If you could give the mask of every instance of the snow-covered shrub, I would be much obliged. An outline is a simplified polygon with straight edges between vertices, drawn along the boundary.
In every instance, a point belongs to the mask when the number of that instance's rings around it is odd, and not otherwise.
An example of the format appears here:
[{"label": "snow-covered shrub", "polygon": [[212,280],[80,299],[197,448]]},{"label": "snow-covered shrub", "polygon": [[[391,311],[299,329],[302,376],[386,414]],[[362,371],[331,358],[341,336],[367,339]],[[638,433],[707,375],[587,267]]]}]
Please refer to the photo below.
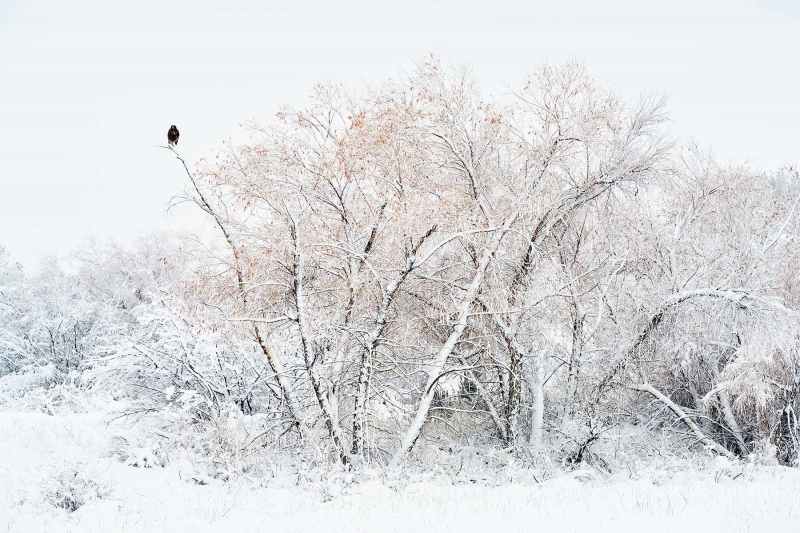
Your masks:
[{"label": "snow-covered shrub", "polygon": [[42,487],[42,495],[49,504],[70,513],[75,511],[85,504],[92,501],[105,498],[110,494],[110,485],[99,476],[97,472],[88,471],[84,465],[79,464],[55,473],[45,480]]},{"label": "snow-covered shrub", "polygon": [[13,398],[19,398],[36,389],[46,389],[56,383],[57,373],[56,366],[52,363],[47,363],[40,365],[30,365],[19,368],[14,372],[11,372],[0,377],[0,397],[6,396]]},{"label": "snow-covered shrub", "polygon": [[258,412],[269,408],[275,397],[264,384],[269,378],[269,370],[248,326],[236,322],[230,323],[216,306],[208,306],[206,300],[213,296],[206,294],[193,265],[177,256],[171,258],[176,265],[167,269],[169,274],[153,275],[149,284],[143,284],[135,291],[143,301],[127,311],[124,320],[117,321],[94,351],[87,375],[94,385],[140,403],[144,409],[157,409],[172,406],[191,411],[199,419],[212,418],[222,405],[235,404],[245,413]]},{"label": "snow-covered shrub", "polygon": [[298,447],[296,436],[291,434],[280,435],[274,428],[287,426],[279,418],[265,414],[244,414],[235,403],[223,406],[210,420],[192,421],[188,413],[174,414],[167,424],[175,438],[161,445],[171,449],[176,461],[189,461],[195,470],[211,478],[226,480],[243,475],[260,477],[267,474],[270,462],[279,454],[286,454],[294,459],[321,460],[326,463],[323,453],[314,453],[314,447]]},{"label": "snow-covered shrub", "polygon": [[108,333],[108,327],[114,321],[113,311],[108,309],[104,302],[94,297],[78,276],[65,273],[59,264],[53,260],[43,263],[36,275],[18,282],[13,291],[0,292],[0,375],[15,373],[29,376],[27,389],[22,382],[17,382],[17,393],[24,393],[31,387],[46,387],[56,383],[81,383],[84,362],[93,353],[96,343]]},{"label": "snow-covered shrub", "polygon": [[0,409],[44,413],[51,415],[62,413],[84,413],[92,409],[96,409],[98,407],[84,389],[72,384],[41,384],[37,381],[31,382],[27,380],[27,375],[10,374],[0,378],[0,382],[15,383],[21,377],[26,387],[15,388],[15,394],[4,394],[0,391]]},{"label": "snow-covered shrub", "polygon": [[158,456],[151,448],[145,447],[143,448],[133,448],[129,450],[127,454],[128,456],[125,461],[125,465],[137,468],[146,468],[163,467],[165,466],[165,462],[163,458]]}]

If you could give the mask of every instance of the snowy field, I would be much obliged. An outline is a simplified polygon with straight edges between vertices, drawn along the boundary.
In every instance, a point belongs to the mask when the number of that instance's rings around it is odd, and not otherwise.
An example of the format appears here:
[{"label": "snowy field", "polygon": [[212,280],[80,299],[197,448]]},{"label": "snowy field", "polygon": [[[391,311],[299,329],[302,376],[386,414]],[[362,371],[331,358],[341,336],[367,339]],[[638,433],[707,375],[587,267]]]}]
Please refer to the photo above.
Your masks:
[{"label": "snowy field", "polygon": [[[358,484],[310,482],[297,475],[272,480],[266,489],[242,478],[230,483],[204,478],[200,486],[181,464],[142,469],[127,465],[110,453],[108,427],[101,414],[66,414],[51,416],[39,413],[0,412],[0,532],[106,532],[119,531],[154,532],[323,531],[555,531],[736,532],[800,532],[800,471],[775,467],[740,468],[728,466],[715,472],[654,474],[633,479],[623,474],[604,480],[587,469],[538,484],[526,482],[497,487],[453,485],[441,474],[418,480],[392,481],[385,477]],[[81,506],[72,513],[56,506],[66,487],[80,499]]]}]

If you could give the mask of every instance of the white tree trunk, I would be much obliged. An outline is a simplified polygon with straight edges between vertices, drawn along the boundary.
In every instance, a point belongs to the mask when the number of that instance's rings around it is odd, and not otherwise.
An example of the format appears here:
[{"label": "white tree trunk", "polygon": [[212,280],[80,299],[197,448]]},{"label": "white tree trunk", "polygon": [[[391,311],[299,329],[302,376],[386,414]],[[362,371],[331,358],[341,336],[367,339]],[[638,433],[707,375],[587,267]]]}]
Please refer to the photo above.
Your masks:
[{"label": "white tree trunk", "polygon": [[326,394],[323,390],[320,378],[315,365],[315,357],[311,347],[306,316],[303,280],[303,265],[298,240],[297,227],[295,226],[292,233],[295,243],[295,251],[293,269],[293,287],[295,298],[298,328],[306,367],[316,399],[323,415],[324,420],[341,462],[347,464],[350,459],[345,447],[343,433]]},{"label": "white tree trunk", "polygon": [[461,336],[466,328],[470,310],[477,297],[486,271],[503,238],[515,221],[518,215],[514,213],[497,231],[481,258],[476,271],[463,299],[457,306],[458,318],[449,337],[439,351],[428,375],[428,379],[415,416],[403,437],[390,463],[390,468],[396,468],[411,449],[416,441],[428,416],[436,384],[442,373],[447,361]]},{"label": "white tree trunk", "polygon": [[543,436],[544,406],[544,397],[543,388],[544,384],[543,359],[542,353],[533,359],[533,367],[529,375],[529,385],[532,391],[533,397],[531,416],[531,431],[529,440],[529,444],[533,447],[537,449],[541,446]]},{"label": "white tree trunk", "polygon": [[699,440],[711,448],[717,453],[731,459],[736,459],[736,456],[715,441],[703,434],[699,427],[685,411],[666,396],[655,388],[648,384],[635,384],[630,386],[631,389],[648,393],[654,397],[675,413],[695,435]]},{"label": "white tree trunk", "polygon": [[384,291],[376,312],[376,322],[369,334],[363,351],[358,381],[353,424],[353,439],[351,453],[355,455],[363,452],[363,443],[367,414],[366,410],[369,385],[368,383],[371,372],[373,355],[378,343],[386,328],[389,308],[399,289],[410,273],[414,270],[417,260],[417,252],[428,237],[437,229],[434,225],[420,240],[407,251],[406,261],[402,270],[389,282]]},{"label": "white tree trunk", "polygon": [[295,392],[291,382],[288,378],[281,358],[274,349],[269,346],[268,342],[261,334],[257,326],[254,326],[254,332],[258,342],[270,366],[276,377],[291,415],[297,421],[302,438],[307,441],[311,438],[311,433],[297,401]]},{"label": "white tree trunk", "polygon": [[[297,423],[303,440],[308,440],[311,436],[291,382],[288,378],[280,355],[267,344],[267,340],[262,336],[257,324],[253,322],[253,333],[271,369],[275,375],[291,415]],[[186,173],[189,178],[198,197],[195,201],[204,211],[212,217],[225,238],[233,256],[239,294],[245,310],[248,302],[244,274],[242,270],[239,254],[232,235],[227,226],[203,193],[184,160],[171,145],[170,149],[182,163]]]},{"label": "white tree trunk", "polygon": [[714,378],[714,386],[716,390],[716,394],[721,406],[723,417],[727,425],[737,442],[741,451],[742,455],[748,455],[748,450],[744,441],[742,433],[732,410],[729,397],[725,388],[722,384],[719,372],[718,362],[715,358],[714,360],[707,361]]},{"label": "white tree trunk", "polygon": [[[498,431],[503,442],[507,441],[508,437],[505,423],[503,421],[490,397],[488,392],[478,379],[473,370],[469,370],[467,374],[468,379],[474,384],[478,393],[479,397],[484,403]],[[464,358],[460,358],[460,361],[465,368],[469,366]]]}]

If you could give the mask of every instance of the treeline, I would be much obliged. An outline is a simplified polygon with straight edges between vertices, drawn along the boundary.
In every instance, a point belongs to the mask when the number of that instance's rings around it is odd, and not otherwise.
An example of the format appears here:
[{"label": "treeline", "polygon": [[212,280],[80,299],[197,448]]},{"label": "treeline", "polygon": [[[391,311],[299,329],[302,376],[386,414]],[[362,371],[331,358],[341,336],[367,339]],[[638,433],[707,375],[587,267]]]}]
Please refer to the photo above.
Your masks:
[{"label": "treeline", "polygon": [[263,445],[293,445],[342,463],[401,466],[423,439],[546,453],[566,464],[592,460],[593,448],[623,425],[676,433],[687,447],[731,457],[770,453],[785,465],[797,464],[799,446],[796,413],[800,388],[798,230],[800,178],[793,167],[767,173],[716,163],[707,153],[669,134],[664,99],[647,96],[631,102],[598,86],[579,65],[541,68],[516,93],[484,100],[468,68],[445,68],[431,59],[412,74],[359,91],[336,85],[317,85],[307,109],[282,109],[274,126],[253,126],[248,144],[224,147],[215,160],[187,164],[188,197],[206,213],[219,238],[205,246],[198,239],[153,237],[133,247],[86,246],[67,275],[54,263],[27,277],[9,262],[0,263],[0,391],[8,396],[66,380],[79,387],[112,390],[138,413],[154,415],[179,405],[201,424],[232,408],[246,415],[264,415]]}]

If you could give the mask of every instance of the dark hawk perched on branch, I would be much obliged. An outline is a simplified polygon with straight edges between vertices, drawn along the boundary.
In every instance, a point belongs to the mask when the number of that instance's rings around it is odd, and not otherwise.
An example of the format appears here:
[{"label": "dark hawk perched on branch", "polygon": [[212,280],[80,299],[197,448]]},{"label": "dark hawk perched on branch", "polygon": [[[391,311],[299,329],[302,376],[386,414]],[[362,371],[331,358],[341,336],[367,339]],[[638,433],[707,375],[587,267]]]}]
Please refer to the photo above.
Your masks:
[{"label": "dark hawk perched on branch", "polygon": [[177,145],[179,138],[179,131],[175,125],[172,125],[168,132],[168,142],[170,146]]}]

